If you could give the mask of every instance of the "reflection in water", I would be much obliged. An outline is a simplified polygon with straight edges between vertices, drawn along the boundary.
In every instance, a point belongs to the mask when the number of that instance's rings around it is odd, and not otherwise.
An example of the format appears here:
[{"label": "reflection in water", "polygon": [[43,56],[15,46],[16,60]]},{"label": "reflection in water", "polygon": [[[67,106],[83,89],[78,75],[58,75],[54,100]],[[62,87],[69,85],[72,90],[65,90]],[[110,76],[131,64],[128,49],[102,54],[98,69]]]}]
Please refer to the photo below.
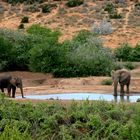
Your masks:
[{"label": "reflection in water", "polygon": [[[124,102],[136,102],[139,97],[140,99],[140,94],[127,96],[113,96],[113,94],[112,93],[108,94],[92,93],[68,93],[64,94],[58,94],[42,95],[30,95],[24,96],[28,99],[38,99],[39,101],[39,99],[43,100],[41,99],[45,100],[49,99],[51,100],[55,99],[53,100],[88,100],[86,99],[91,100],[99,100],[110,101],[121,102],[119,101]],[[17,96],[19,97],[15,97],[17,98],[21,98],[21,96]]]},{"label": "reflection in water", "polygon": [[[121,102],[130,102],[129,96],[121,96],[117,97],[119,96],[114,96],[114,101],[116,102],[120,101]],[[118,98],[119,98],[119,99],[118,100]]]}]

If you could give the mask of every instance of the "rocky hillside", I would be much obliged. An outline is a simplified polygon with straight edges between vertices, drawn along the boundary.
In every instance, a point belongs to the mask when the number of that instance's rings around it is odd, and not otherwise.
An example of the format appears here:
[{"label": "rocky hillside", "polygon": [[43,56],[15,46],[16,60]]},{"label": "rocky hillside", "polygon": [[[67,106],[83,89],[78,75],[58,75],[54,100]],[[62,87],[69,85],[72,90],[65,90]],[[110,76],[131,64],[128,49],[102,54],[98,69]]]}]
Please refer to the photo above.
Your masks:
[{"label": "rocky hillside", "polygon": [[[42,3],[24,4],[26,3],[11,4],[4,1],[0,1],[0,28],[5,28],[18,29],[22,18],[26,15],[29,19],[29,22],[24,24],[25,29],[29,27],[30,25],[35,24],[40,24],[44,26],[49,27],[53,29],[58,28],[63,33],[59,41],[63,41],[67,39],[71,39],[73,35],[81,29],[92,30],[93,25],[96,26],[105,21],[110,23],[113,33],[105,35],[100,34],[104,41],[104,46],[114,48],[118,47],[122,43],[127,42],[134,46],[135,45],[140,42],[140,1],[134,2],[136,1],[123,0],[118,2],[105,0],[84,0],[83,4],[75,7],[70,7],[66,6],[67,0],[51,0],[48,2],[47,0]],[[51,5],[46,12],[43,12],[43,7],[48,4]],[[113,18],[111,13],[110,15],[110,10],[112,7],[113,4]],[[107,9],[109,6],[109,10]]]}]

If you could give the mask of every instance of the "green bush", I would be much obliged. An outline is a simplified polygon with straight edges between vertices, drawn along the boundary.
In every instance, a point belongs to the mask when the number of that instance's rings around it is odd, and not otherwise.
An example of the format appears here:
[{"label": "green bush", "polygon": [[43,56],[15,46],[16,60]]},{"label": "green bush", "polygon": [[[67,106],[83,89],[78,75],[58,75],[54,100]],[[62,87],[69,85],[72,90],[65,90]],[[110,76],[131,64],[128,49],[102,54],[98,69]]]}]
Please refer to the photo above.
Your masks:
[{"label": "green bush", "polygon": [[32,36],[37,39],[38,42],[35,43],[39,44],[44,43],[44,41],[50,44],[53,44],[58,42],[59,37],[61,34],[59,30],[56,30],[52,31],[51,29],[43,27],[38,24],[35,24],[31,26],[27,29],[27,33],[32,34],[30,35],[34,35]]},{"label": "green bush", "polygon": [[40,45],[39,45],[31,49],[30,54],[29,64],[29,68],[31,71],[42,72],[49,73],[47,72],[52,72],[54,68],[55,69],[57,67],[58,63],[58,58],[57,45],[51,45],[47,43],[45,43]]},{"label": "green bush", "polygon": [[29,67],[31,71],[46,72],[52,72],[52,70],[56,68],[58,61],[58,56],[60,52],[56,51],[58,50],[57,47],[59,47],[58,40],[60,33],[60,32],[56,30],[57,31],[51,31],[53,30],[43,27],[42,27],[39,25],[34,25],[29,28],[28,28],[27,32],[32,35],[36,38],[40,39],[38,40],[40,41],[36,42],[35,47],[34,47],[30,50]]},{"label": "green bush", "polygon": [[129,61],[140,62],[140,45],[138,44],[133,48],[128,44],[123,44],[122,46],[116,49],[115,49],[114,53],[117,59],[120,60],[125,61]]},{"label": "green bush", "polygon": [[21,23],[28,23],[29,21],[29,17],[25,16],[21,19]]},{"label": "green bush", "polygon": [[[8,48],[9,48],[9,51],[6,52],[2,55],[5,56],[4,58],[3,56],[2,64],[3,62],[7,62],[6,64],[6,70],[28,70],[28,62],[29,56],[28,52],[33,45],[32,42],[33,44],[34,38],[31,36],[27,35],[22,32],[9,30],[5,29],[6,30],[2,29],[0,31],[0,36],[3,36],[4,40],[4,42],[6,45],[8,41],[9,43],[7,44],[10,44]],[[8,57],[7,57],[4,55],[8,55]],[[3,69],[4,71],[5,69],[5,68]],[[8,63],[7,61],[8,58]],[[8,54],[9,53],[11,54]]]},{"label": "green bush", "polygon": [[8,41],[10,40],[8,40],[1,35],[0,36],[0,53],[1,51],[0,56],[0,71],[8,69],[8,63],[9,63],[11,59],[11,55],[13,55],[11,53],[12,47],[11,43]]},{"label": "green bush", "polygon": [[79,103],[74,101],[68,105],[59,104],[54,101],[53,103],[46,103],[48,102],[35,104],[29,103],[19,103],[15,101],[4,99],[0,99],[0,117],[1,115],[0,124],[0,139],[5,140],[31,140],[31,139],[35,140],[58,139],[62,140],[65,139],[79,139],[83,140],[88,139],[117,139],[115,140],[132,139],[130,140],[140,139],[140,131],[139,127],[140,120],[139,115],[140,117],[140,104],[117,103],[101,101],[96,101],[92,102],[87,100]]},{"label": "green bush", "polygon": [[116,12],[112,12],[114,13],[110,13],[109,16],[111,19],[118,19],[122,18],[122,16]]},{"label": "green bush", "polygon": [[131,70],[135,68],[136,66],[131,62],[126,62],[125,64],[124,62],[124,67],[127,69]]},{"label": "green bush", "polygon": [[6,125],[3,132],[1,133],[0,138],[2,140],[32,140],[32,139],[28,133],[26,131],[22,133],[16,128],[18,127],[14,127],[10,128],[10,126]]},{"label": "green bush", "polygon": [[41,3],[45,0],[6,0],[6,2],[13,4],[20,3],[33,4],[36,2]]},{"label": "green bush", "polygon": [[112,3],[110,3],[106,5],[104,9],[104,10],[108,12],[109,16],[109,18],[114,19],[119,19],[123,17],[121,15],[117,13],[117,11],[115,7]]},{"label": "green bush", "polygon": [[117,59],[120,60],[125,61],[129,61],[131,56],[130,56],[132,49],[129,44],[122,44],[119,48],[115,49],[115,52],[114,52]]},{"label": "green bush", "polygon": [[18,27],[18,29],[24,29],[24,24],[22,22]]},{"label": "green bush", "polygon": [[117,61],[114,66],[114,70],[116,70],[124,68],[124,66],[122,62],[119,62]]},{"label": "green bush", "polygon": [[112,85],[112,81],[113,83],[112,79],[109,78],[107,79],[102,80],[101,84],[104,85]]},{"label": "green bush", "polygon": [[108,13],[112,13],[113,10],[114,12],[115,6],[111,3],[107,4],[104,8],[104,10],[108,12]]},{"label": "green bush", "polygon": [[47,5],[43,5],[42,10],[43,13],[47,13],[51,12],[52,9],[58,6],[55,4],[45,4]]},{"label": "green bush", "polygon": [[107,49],[102,47],[102,41],[93,34],[91,32],[85,31],[81,31],[78,35],[74,37],[72,41],[67,42],[63,44],[62,45],[61,51],[58,52],[63,52],[63,55],[60,55],[60,60],[64,60],[63,61],[59,67],[53,72],[55,76],[59,77],[64,76],[70,77],[73,76],[80,76],[99,75],[106,75],[110,73],[109,71],[112,69],[114,63],[113,60],[113,56],[111,52]]},{"label": "green bush", "polygon": [[132,50],[130,55],[130,59],[131,61],[140,62],[140,44],[137,44]]},{"label": "green bush", "polygon": [[69,1],[65,4],[69,7],[75,7],[80,5],[84,3],[84,0],[67,0]]}]

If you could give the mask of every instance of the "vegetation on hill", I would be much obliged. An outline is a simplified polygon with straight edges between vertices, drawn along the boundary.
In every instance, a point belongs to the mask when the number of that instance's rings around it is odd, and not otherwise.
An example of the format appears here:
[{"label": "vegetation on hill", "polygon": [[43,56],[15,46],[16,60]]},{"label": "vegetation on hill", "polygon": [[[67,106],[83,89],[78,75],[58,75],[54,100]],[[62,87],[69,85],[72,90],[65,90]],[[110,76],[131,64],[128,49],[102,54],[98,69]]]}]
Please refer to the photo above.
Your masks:
[{"label": "vegetation on hill", "polygon": [[108,75],[113,67],[114,63],[114,58],[112,52],[108,49],[103,47],[101,39],[93,33],[88,31],[81,31],[70,41],[66,41],[62,43],[59,43],[58,40],[61,33],[57,30],[53,31],[50,29],[43,27],[39,25],[34,25],[27,29],[27,33],[15,31],[7,30],[0,30],[0,46],[3,53],[0,58],[0,70],[28,70],[40,72],[52,72],[55,76],[60,77],[84,76],[95,75]]},{"label": "vegetation on hill", "polygon": [[[124,44],[118,48],[113,52],[108,48],[103,47],[102,42],[98,35],[93,32],[88,31],[84,30],[79,32],[78,34],[74,36],[72,40],[66,41],[61,43],[58,41],[61,34],[59,30],[52,31],[51,29],[43,27],[39,25],[33,25],[27,29],[27,32],[21,31],[14,31],[6,29],[0,29],[0,48],[2,53],[0,56],[0,71],[11,70],[28,70],[38,72],[53,73],[57,77],[74,77],[79,76],[102,75],[109,75],[111,70],[115,68],[115,60],[128,61],[140,61],[140,46],[138,43],[133,49],[129,44]],[[107,26],[102,26],[101,32],[107,33],[111,30],[105,30]],[[129,64],[129,68],[133,66]]]}]

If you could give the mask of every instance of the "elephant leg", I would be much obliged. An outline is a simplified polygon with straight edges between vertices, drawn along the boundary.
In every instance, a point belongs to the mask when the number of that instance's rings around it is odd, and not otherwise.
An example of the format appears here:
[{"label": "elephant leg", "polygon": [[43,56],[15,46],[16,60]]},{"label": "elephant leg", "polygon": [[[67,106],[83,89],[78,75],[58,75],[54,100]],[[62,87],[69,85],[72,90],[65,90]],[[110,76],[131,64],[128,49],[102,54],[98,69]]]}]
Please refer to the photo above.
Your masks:
[{"label": "elephant leg", "polygon": [[11,95],[11,87],[10,86],[7,88],[8,92],[8,97],[12,96]]},{"label": "elephant leg", "polygon": [[114,96],[117,96],[117,89],[114,89]]},{"label": "elephant leg", "polygon": [[16,87],[14,85],[12,88],[12,98],[15,98]]},{"label": "elephant leg", "polygon": [[126,87],[127,88],[126,93],[129,94],[129,84],[127,84]]},{"label": "elephant leg", "polygon": [[114,82],[114,96],[117,96],[117,89],[118,83],[116,82]]},{"label": "elephant leg", "polygon": [[124,96],[124,85],[122,84],[120,84],[120,96]]}]

